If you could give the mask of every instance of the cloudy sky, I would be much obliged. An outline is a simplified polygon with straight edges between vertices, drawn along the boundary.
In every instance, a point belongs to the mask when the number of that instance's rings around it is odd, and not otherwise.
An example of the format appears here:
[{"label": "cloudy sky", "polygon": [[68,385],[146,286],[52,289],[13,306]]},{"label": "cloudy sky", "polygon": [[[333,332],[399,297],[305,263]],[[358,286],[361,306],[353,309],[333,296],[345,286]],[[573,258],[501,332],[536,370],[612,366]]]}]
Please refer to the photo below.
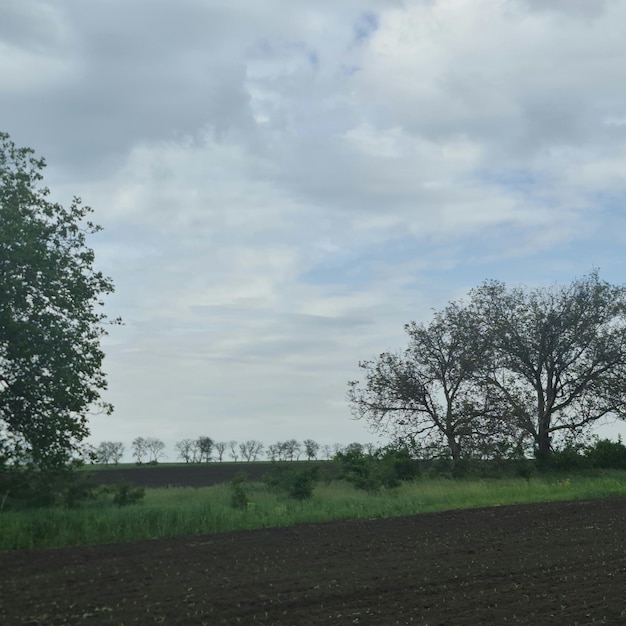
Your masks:
[{"label": "cloudy sky", "polygon": [[99,267],[114,279],[117,293],[107,300],[107,312],[126,321],[106,339],[107,400],[117,406],[113,416],[92,418],[93,443],[153,435],[165,440],[172,461],[174,441],[204,434],[220,440],[310,438],[325,443],[378,440],[352,418],[345,400],[347,381],[359,377],[358,361],[405,345],[403,324],[428,319],[431,312],[488,278],[529,286],[568,282],[596,267],[607,281],[624,283],[626,160],[626,1],[619,0],[216,0],[5,0],[0,3],[0,129],[47,158],[46,183],[64,205],[79,194],[106,230],[92,239]]}]

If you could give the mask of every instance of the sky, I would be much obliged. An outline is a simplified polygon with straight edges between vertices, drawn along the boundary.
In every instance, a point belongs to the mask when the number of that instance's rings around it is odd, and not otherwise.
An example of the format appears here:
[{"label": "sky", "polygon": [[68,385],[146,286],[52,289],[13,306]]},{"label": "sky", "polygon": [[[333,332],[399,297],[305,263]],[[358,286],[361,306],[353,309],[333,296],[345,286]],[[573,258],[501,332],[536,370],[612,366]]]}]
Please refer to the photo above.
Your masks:
[{"label": "sky", "polygon": [[[168,460],[175,460],[174,443],[184,438],[275,441],[311,438],[321,443],[385,442],[350,415],[346,382],[362,378],[358,362],[406,346],[405,323],[427,321],[433,312],[489,278],[529,287],[566,283],[598,267],[602,280],[624,284],[626,165],[626,1],[618,0],[231,0],[3,0],[0,4],[0,129],[47,160],[45,183],[63,205],[80,195],[104,230],[91,238],[97,268],[113,278],[117,292],[106,299],[106,313],[124,320],[104,341],[109,388],[103,399],[115,405],[115,414],[91,416],[92,444],[153,436],[167,443]],[[622,424],[610,427],[610,436],[626,431]]]}]

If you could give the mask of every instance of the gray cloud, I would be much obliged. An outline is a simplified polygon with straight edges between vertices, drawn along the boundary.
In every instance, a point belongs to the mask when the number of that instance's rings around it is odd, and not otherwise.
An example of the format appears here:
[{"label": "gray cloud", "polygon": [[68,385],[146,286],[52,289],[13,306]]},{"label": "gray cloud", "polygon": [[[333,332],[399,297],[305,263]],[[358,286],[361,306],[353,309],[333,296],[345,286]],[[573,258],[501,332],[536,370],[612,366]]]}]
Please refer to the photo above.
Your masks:
[{"label": "gray cloud", "polygon": [[105,346],[116,415],[93,421],[94,439],[159,434],[170,441],[202,433],[230,439],[245,433],[263,440],[312,436],[328,442],[370,438],[361,424],[351,421],[344,399],[346,381],[358,376],[358,360],[404,345],[403,323],[422,318],[487,277],[536,284],[570,279],[599,264],[606,279],[620,282],[623,241],[620,209],[625,187],[623,138],[626,131],[626,90],[622,77],[626,47],[619,26],[626,17],[624,5],[616,2],[454,1],[236,2],[122,0],[14,0],[0,5],[0,116],[14,140],[47,156],[53,196],[65,202],[76,193],[92,205],[106,230],[93,239],[99,265],[116,280],[117,293],[108,300],[108,310],[125,318],[128,325],[114,329]]}]

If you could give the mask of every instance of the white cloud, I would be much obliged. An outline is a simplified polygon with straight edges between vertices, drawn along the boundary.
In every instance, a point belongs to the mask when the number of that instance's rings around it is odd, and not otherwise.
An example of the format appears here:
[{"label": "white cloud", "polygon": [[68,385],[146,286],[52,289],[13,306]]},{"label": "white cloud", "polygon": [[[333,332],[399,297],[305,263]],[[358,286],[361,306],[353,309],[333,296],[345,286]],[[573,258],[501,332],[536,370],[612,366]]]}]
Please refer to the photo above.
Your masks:
[{"label": "white cloud", "polygon": [[623,120],[626,109],[626,88],[622,79],[626,43],[621,32],[626,10],[622,2],[465,0],[302,2],[111,1],[23,0],[0,8],[0,70],[4,127],[18,144],[30,145],[48,158],[52,194],[66,203],[76,193],[93,206],[106,231],[94,238],[98,261],[118,286],[107,307],[127,321],[105,343],[115,416],[93,420],[94,440],[157,434],[169,441],[202,433],[226,440],[252,436],[267,441],[311,436],[327,442],[369,439],[363,425],[351,421],[344,399],[347,380],[358,377],[357,361],[403,345],[403,323],[422,318],[487,277],[526,283],[565,282],[599,264],[606,279],[621,282],[624,180]]}]

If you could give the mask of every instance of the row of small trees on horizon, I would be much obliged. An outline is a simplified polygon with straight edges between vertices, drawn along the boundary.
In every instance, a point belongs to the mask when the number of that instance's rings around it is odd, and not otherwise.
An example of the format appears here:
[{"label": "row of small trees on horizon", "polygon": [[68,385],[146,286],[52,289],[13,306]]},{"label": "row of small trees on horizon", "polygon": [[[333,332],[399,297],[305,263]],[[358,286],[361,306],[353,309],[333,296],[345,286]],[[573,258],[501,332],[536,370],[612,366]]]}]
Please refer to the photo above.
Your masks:
[{"label": "row of small trees on horizon", "polygon": [[[234,440],[224,441],[216,441],[206,435],[195,438],[185,438],[175,443],[176,458],[186,463],[223,462],[227,457],[236,462],[240,461],[252,462],[263,459],[274,461],[318,460],[318,458],[331,459],[346,448],[341,443],[329,444],[320,444],[312,439],[306,439],[301,442],[295,439],[280,441],[266,446],[262,442],[252,439],[240,442]],[[130,449],[133,458],[137,464],[155,464],[167,457],[165,444],[161,439],[154,437],[137,437],[132,441]],[[117,441],[103,441],[95,449],[92,456],[93,461],[107,465],[120,463],[126,451],[125,443]],[[365,444],[361,447],[370,452],[374,449],[374,444]],[[353,443],[349,446],[362,445]]]}]

